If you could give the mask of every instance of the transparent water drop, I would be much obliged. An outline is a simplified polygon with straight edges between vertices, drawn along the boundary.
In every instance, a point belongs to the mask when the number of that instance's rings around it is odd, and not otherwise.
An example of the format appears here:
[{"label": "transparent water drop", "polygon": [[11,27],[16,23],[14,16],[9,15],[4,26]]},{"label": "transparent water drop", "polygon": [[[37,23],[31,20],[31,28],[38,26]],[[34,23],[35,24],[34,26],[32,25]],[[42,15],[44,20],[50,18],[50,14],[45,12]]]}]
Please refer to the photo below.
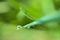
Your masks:
[{"label": "transparent water drop", "polygon": [[22,29],[20,28],[24,28],[20,25],[17,25],[17,30]]}]

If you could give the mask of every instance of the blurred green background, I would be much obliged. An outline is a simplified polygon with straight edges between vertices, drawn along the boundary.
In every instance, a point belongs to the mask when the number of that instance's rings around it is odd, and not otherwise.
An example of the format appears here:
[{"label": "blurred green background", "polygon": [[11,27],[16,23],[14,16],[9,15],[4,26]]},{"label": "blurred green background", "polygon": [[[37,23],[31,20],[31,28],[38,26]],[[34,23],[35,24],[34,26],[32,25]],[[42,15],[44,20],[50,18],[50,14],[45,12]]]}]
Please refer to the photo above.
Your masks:
[{"label": "blurred green background", "polygon": [[[45,15],[44,13],[49,13],[53,11],[58,10],[60,7],[60,0],[0,0],[0,40],[60,40],[60,30],[58,29],[60,29],[60,24],[58,25],[57,22],[54,22],[48,23],[48,25],[47,24],[40,26],[39,25],[35,28],[27,29],[23,29],[25,28],[18,30],[16,30],[17,26],[18,25],[22,25],[22,26],[27,24],[35,20],[36,20]],[[45,25],[49,26],[47,27],[58,26],[59,26],[59,28],[58,28],[54,30],[52,30],[48,29]],[[49,11],[48,9],[50,7]],[[48,8],[47,9],[47,7],[48,7]],[[60,21],[59,20],[59,22],[60,22]],[[48,10],[48,11],[47,11],[47,10]]]}]

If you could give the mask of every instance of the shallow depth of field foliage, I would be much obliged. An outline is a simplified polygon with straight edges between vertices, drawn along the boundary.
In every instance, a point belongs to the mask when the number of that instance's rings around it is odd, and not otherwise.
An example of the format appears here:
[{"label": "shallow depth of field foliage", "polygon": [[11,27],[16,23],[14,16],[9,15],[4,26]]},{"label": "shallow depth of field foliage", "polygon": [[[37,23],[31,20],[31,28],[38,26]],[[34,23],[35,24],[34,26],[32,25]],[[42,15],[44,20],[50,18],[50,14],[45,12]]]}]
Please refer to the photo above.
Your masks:
[{"label": "shallow depth of field foliage", "polygon": [[[34,26],[36,27],[31,28],[27,29],[29,28],[24,28],[17,30],[16,27],[17,29],[17,25],[22,25],[23,26],[34,21],[35,20],[36,20],[46,15],[55,14],[53,15],[59,14],[60,15],[60,0],[0,0],[0,40],[60,40],[60,20],[58,21],[53,21],[45,24]],[[54,13],[57,11],[59,11],[58,13]]]}]

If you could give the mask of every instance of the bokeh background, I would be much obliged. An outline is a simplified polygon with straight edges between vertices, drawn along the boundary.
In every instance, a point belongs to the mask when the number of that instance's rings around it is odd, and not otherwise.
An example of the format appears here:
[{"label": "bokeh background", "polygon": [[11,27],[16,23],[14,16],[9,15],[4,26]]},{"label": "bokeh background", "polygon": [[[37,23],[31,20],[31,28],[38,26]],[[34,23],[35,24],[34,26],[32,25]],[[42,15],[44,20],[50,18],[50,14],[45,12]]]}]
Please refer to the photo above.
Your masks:
[{"label": "bokeh background", "polygon": [[[48,14],[53,11],[60,9],[60,0],[0,0],[0,40],[60,40],[60,24],[57,23],[60,23],[60,21],[59,21],[48,23],[48,25],[46,24],[39,26],[41,25],[39,25],[34,28],[26,29],[22,28],[22,29],[17,30],[16,31],[17,25],[22,25],[23,26],[35,20],[36,20],[45,15],[44,13],[48,13]],[[57,25],[57,28],[53,30],[53,29],[48,29],[51,27],[52,28],[53,26],[56,27]],[[48,7],[51,7],[51,9],[46,8]],[[50,6],[50,4],[51,4],[51,5]],[[24,10],[25,10],[25,11],[24,12]],[[48,10],[48,11],[47,12],[47,10]],[[49,27],[46,27],[47,26]]]}]

